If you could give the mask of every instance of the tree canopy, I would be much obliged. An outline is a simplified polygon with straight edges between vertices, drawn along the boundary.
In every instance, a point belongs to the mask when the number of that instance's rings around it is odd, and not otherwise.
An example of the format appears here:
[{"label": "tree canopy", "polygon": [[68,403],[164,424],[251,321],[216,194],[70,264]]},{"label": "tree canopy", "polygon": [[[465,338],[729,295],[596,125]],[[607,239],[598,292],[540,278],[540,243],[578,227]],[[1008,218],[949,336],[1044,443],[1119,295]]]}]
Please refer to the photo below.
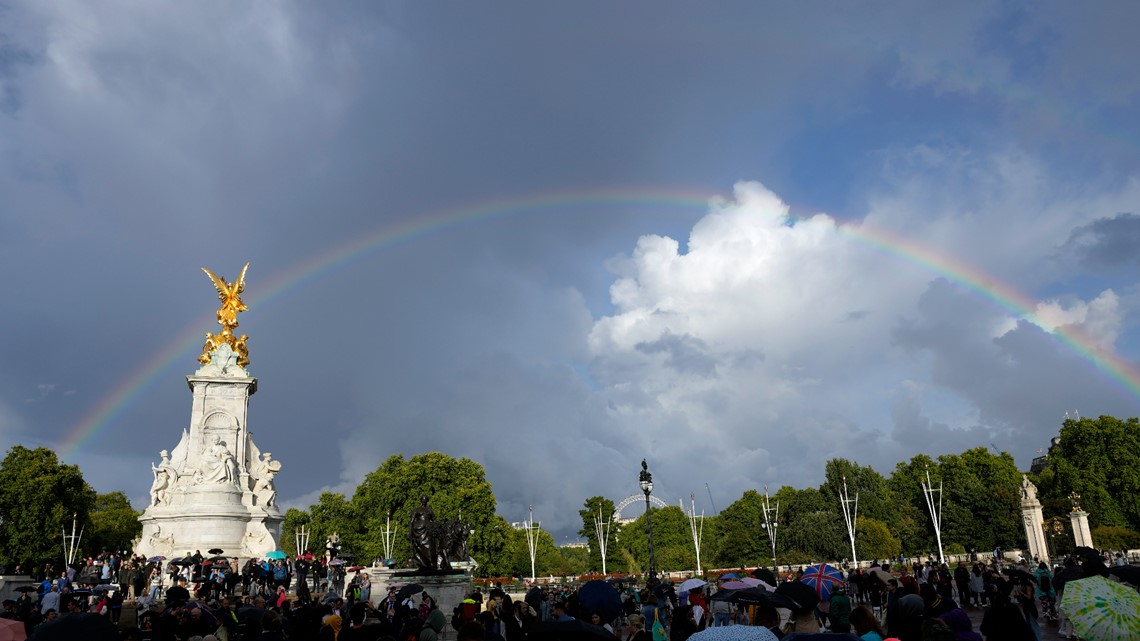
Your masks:
[{"label": "tree canopy", "polygon": [[65,529],[70,533],[74,517],[82,528],[89,525],[91,512],[96,502],[96,492],[86,483],[78,466],[61,464],[54,451],[43,447],[32,449],[17,445],[10,449],[0,466],[0,560],[10,563],[38,561],[61,558],[62,542],[61,537]]}]

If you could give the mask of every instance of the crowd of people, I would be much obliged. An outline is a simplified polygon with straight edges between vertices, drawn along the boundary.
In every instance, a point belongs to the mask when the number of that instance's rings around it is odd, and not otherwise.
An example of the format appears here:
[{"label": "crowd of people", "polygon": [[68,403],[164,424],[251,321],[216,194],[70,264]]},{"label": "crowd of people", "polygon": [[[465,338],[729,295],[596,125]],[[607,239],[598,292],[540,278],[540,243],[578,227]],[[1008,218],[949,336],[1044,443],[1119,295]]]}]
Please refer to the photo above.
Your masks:
[{"label": "crowd of people", "polygon": [[[137,606],[136,625],[120,630],[119,638],[158,641],[281,641],[303,639],[339,641],[437,641],[449,626],[461,641],[517,641],[552,638],[551,631],[576,621],[589,622],[620,641],[682,641],[705,628],[738,625],[765,627],[777,640],[793,632],[852,632],[863,641],[1041,641],[1041,624],[1058,625],[1062,637],[1072,633],[1056,605],[1068,581],[1108,573],[1107,564],[1125,564],[1123,557],[1069,557],[1057,568],[1020,559],[1007,564],[1000,555],[990,561],[958,562],[954,567],[932,561],[899,566],[879,562],[869,569],[841,570],[842,578],[826,598],[804,609],[785,599],[763,596],[781,594],[779,587],[758,578],[751,584],[763,586],[758,596],[738,600],[722,580],[690,582],[679,587],[667,582],[644,584],[611,581],[616,608],[591,609],[574,586],[533,586],[517,599],[500,588],[474,591],[448,613],[439,607],[433,596],[418,586],[393,584],[374,607],[367,570],[307,554],[292,558],[248,560],[240,564],[234,557],[206,557],[197,552],[175,560],[104,553],[78,564],[57,568],[49,562],[31,572],[36,582],[16,599],[5,601],[0,616],[24,621],[29,636],[59,618],[88,612],[118,626],[125,603]],[[798,573],[777,578],[763,569],[755,575],[778,584],[799,581]],[[983,612],[976,631],[970,611]]]}]

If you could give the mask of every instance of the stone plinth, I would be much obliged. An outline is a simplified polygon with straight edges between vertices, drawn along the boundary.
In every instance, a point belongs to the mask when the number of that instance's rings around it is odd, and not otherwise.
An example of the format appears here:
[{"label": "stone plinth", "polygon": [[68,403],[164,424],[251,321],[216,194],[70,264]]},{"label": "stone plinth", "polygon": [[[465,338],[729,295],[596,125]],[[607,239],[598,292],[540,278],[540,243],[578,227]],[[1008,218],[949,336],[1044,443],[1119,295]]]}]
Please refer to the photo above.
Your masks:
[{"label": "stone plinth", "polygon": [[228,344],[223,344],[211,353],[211,362],[186,379],[193,396],[190,425],[170,454],[162,450],[160,464],[152,467],[151,503],[139,519],[144,527],[134,552],[147,556],[161,555],[172,558],[199,550],[204,553],[213,548],[221,548],[227,556],[260,556],[277,549],[283,517],[277,506],[274,478],[282,466],[268,454],[259,451],[248,428],[247,415],[249,397],[257,391],[257,380],[236,363],[237,358]]},{"label": "stone plinth", "polygon": [[1023,523],[1028,544],[1028,551],[1031,558],[1049,563],[1049,555],[1043,527],[1044,522],[1041,503],[1036,498],[1036,487],[1029,481],[1027,477],[1023,476],[1022,491],[1022,500],[1021,504],[1023,516]]},{"label": "stone plinth", "polygon": [[[434,599],[439,609],[443,611],[447,620],[441,638],[447,640],[456,639],[456,632],[450,624],[451,615],[455,607],[474,590],[471,576],[465,573],[457,574],[416,574],[412,571],[401,571],[393,574],[388,577],[391,582],[398,583],[415,583],[424,587],[424,591]],[[384,598],[387,589],[385,584],[383,593],[379,594],[380,599]],[[373,596],[378,593],[374,589]]]},{"label": "stone plinth", "polygon": [[1095,549],[1091,535],[1088,519],[1088,513],[1079,509],[1071,512],[1070,515],[1072,529],[1076,546],[1086,546]]},{"label": "stone plinth", "polygon": [[399,571],[398,569],[379,566],[373,566],[367,570],[371,587],[370,596],[370,600],[373,606],[378,606],[381,601],[387,596],[388,586],[397,582],[392,576]]},{"label": "stone plinth", "polygon": [[0,575],[0,600],[17,599],[21,594],[17,589],[24,586],[34,586],[39,584],[27,575]]}]

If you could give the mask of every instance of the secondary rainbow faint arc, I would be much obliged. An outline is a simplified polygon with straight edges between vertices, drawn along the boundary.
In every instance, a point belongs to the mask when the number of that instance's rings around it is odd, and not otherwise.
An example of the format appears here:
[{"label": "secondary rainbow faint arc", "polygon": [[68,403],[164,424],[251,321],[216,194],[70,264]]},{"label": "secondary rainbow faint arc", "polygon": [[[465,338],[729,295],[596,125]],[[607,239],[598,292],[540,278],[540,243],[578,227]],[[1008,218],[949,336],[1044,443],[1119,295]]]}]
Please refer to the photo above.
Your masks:
[{"label": "secondary rainbow faint arc", "polygon": [[[587,208],[629,205],[707,210],[714,198],[707,194],[653,188],[648,190],[607,190],[565,192],[494,201],[410,218],[391,224],[294,265],[269,278],[266,283],[252,286],[251,307],[264,305],[286,292],[369,253],[451,228],[524,213],[535,214],[572,207]],[[945,278],[1022,319],[1034,322],[1036,302],[1032,297],[966,263],[951,258],[914,240],[856,222],[837,223],[836,230],[843,236]],[[183,359],[190,365],[206,331],[212,328],[203,315],[203,321],[187,327],[111,392],[68,431],[61,445],[62,455],[69,456],[104,429],[166,370]],[[1066,347],[1107,375],[1140,401],[1140,371],[1131,363],[1102,349],[1075,328],[1065,327],[1050,332]]]}]

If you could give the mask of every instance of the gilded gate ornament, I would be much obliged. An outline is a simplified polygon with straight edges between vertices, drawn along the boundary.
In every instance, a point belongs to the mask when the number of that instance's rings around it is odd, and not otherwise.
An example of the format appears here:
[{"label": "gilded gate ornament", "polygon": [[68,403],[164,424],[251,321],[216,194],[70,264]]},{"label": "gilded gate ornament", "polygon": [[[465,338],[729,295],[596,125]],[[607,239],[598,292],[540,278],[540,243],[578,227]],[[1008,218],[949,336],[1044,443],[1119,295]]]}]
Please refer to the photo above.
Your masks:
[{"label": "gilded gate ornament", "polygon": [[233,351],[238,356],[237,365],[243,368],[249,364],[249,355],[246,343],[248,336],[243,334],[237,337],[233,331],[238,325],[238,314],[248,309],[241,297],[245,284],[244,279],[250,263],[246,263],[236,280],[228,284],[224,278],[216,275],[206,268],[201,268],[213,283],[218,294],[221,305],[217,312],[217,321],[222,327],[222,331],[216,334],[207,333],[202,353],[198,358],[198,362],[204,365],[211,363],[211,353],[223,344],[228,344]]}]

